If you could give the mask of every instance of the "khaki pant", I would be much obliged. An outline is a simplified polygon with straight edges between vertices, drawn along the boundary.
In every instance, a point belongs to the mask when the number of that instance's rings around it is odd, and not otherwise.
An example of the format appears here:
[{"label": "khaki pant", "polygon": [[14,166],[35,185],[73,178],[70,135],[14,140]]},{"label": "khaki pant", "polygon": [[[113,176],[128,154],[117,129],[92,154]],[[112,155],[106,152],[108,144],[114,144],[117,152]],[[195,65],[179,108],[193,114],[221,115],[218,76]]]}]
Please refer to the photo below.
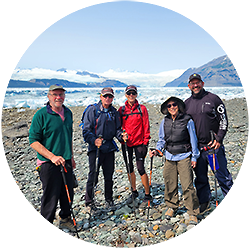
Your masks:
[{"label": "khaki pant", "polygon": [[168,207],[175,209],[179,207],[178,184],[178,173],[179,175],[182,188],[183,192],[184,206],[188,209],[187,213],[191,215],[199,215],[199,202],[196,193],[196,191],[193,185],[193,173],[191,165],[191,158],[189,157],[180,161],[170,161],[166,160],[164,167],[163,174],[165,186],[165,202]]}]

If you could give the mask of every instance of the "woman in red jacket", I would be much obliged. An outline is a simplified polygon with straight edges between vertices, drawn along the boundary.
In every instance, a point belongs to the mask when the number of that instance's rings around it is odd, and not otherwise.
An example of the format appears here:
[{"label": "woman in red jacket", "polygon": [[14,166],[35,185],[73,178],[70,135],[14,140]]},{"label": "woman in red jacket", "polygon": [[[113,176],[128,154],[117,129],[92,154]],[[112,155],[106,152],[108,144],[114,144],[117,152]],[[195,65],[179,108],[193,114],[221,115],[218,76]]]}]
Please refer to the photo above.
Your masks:
[{"label": "woman in red jacket", "polygon": [[150,193],[148,177],[145,170],[144,165],[145,158],[147,153],[147,148],[150,138],[150,130],[148,112],[145,106],[138,103],[137,99],[137,87],[131,85],[126,88],[125,93],[127,100],[125,103],[125,106],[120,107],[119,111],[121,118],[122,128],[127,134],[127,138],[128,158],[129,162],[127,162],[126,152],[124,143],[122,146],[122,151],[128,174],[129,180],[131,182],[132,190],[132,195],[128,198],[127,203],[128,204],[132,203],[135,198],[139,196],[136,186],[136,177],[134,172],[133,161],[133,150],[135,153],[137,169],[141,177],[141,180],[145,190],[145,194],[144,203],[148,203],[148,200],[152,200]]}]

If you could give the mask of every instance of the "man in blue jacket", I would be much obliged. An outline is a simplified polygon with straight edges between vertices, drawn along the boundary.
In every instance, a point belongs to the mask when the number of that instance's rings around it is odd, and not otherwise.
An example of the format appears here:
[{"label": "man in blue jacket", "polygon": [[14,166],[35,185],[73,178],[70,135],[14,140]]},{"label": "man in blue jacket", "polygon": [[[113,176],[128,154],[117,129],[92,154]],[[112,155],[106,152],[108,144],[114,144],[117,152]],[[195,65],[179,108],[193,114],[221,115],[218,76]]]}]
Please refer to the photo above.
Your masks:
[{"label": "man in blue jacket", "polygon": [[[89,165],[89,173],[86,187],[85,202],[86,207],[89,209],[89,212],[94,212],[98,210],[93,200],[94,196],[94,188],[98,181],[99,168],[102,167],[104,178],[104,190],[106,205],[106,209],[114,209],[113,194],[113,189],[114,157],[114,152],[118,150],[117,146],[113,138],[116,137],[120,141],[122,141],[122,134],[120,118],[118,111],[112,106],[114,95],[113,89],[109,87],[106,87],[102,89],[99,103],[89,106],[84,115],[83,124],[84,122],[83,131],[82,130],[84,139],[89,145],[88,149]],[[99,147],[99,159],[98,165],[96,165],[97,148]],[[96,166],[98,171],[96,173]]]},{"label": "man in blue jacket", "polygon": [[[219,166],[219,168],[216,173],[217,178],[223,194],[225,196],[233,185],[232,177],[227,168],[227,161],[225,155],[225,150],[223,144],[223,140],[226,134],[228,127],[228,120],[225,106],[221,99],[216,95],[204,89],[204,82],[199,74],[192,74],[189,78],[189,82],[188,86],[192,93],[192,96],[185,101],[187,114],[191,115],[194,121],[197,133],[198,143],[200,149],[210,144],[210,147],[214,148],[217,155]],[[210,203],[211,193],[208,178],[208,172],[207,151],[201,151],[201,155],[197,161],[197,165],[194,170],[196,175],[195,184],[200,205],[200,210],[201,214],[210,209]],[[211,141],[210,131],[215,132],[215,140]]]}]

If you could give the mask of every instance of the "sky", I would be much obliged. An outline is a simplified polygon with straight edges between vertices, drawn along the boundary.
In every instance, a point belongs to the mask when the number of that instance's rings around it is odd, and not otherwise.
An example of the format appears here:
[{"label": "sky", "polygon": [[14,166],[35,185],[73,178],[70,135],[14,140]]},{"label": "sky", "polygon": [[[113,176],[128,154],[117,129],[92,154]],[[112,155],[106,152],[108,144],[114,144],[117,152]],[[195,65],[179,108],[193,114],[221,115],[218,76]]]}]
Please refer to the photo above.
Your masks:
[{"label": "sky", "polygon": [[116,2],[100,4],[88,7],[75,12],[61,19],[51,26],[38,37],[30,46],[24,54],[15,68],[27,69],[35,67],[56,70],[62,68],[66,68],[72,70],[85,70],[90,72],[101,73],[105,72],[109,70],[136,71],[143,73],[158,73],[178,69],[187,69],[191,67],[198,67],[220,56],[225,55],[225,53],[219,45],[211,36],[195,23],[183,16],[175,12],[165,8],[151,4],[126,1],[128,2]]}]

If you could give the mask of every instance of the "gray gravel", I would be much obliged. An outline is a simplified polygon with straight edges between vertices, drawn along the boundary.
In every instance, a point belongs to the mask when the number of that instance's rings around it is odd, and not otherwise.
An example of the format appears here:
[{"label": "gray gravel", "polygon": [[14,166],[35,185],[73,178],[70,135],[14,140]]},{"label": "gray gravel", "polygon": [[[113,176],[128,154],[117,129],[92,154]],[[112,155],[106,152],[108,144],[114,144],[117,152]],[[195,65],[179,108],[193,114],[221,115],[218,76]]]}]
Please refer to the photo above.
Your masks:
[{"label": "gray gravel", "polygon": [[[183,233],[191,229],[194,226],[188,224],[188,215],[182,201],[179,209],[175,216],[169,221],[165,219],[164,187],[162,174],[163,168],[163,160],[155,157],[154,162],[152,178],[152,194],[154,198],[153,205],[149,211],[149,221],[147,218],[148,209],[141,209],[140,204],[144,196],[144,191],[142,187],[138,173],[136,172],[139,195],[135,211],[132,206],[125,205],[125,201],[130,194],[130,189],[121,152],[116,152],[116,167],[114,175],[114,199],[117,206],[117,210],[112,212],[104,212],[100,215],[90,218],[84,206],[84,197],[88,171],[87,145],[83,142],[81,130],[78,126],[84,107],[72,107],[74,118],[74,152],[77,168],[75,171],[79,184],[75,191],[74,204],[73,202],[74,211],[78,224],[81,229],[79,233],[81,239],[93,243],[106,246],[127,247],[135,247],[154,244],[170,239]],[[33,116],[36,110],[26,109],[14,109],[3,109],[2,114],[2,126],[3,142],[5,153],[10,169],[17,184],[22,192],[28,200],[39,213],[40,209],[40,202],[42,193],[41,184],[38,174],[35,169],[36,161],[36,153],[29,147],[28,140],[28,130]],[[229,120],[229,129],[224,142],[229,170],[235,180],[241,167],[246,148],[248,132],[248,119],[246,101],[245,99],[234,99],[225,102],[227,109]],[[146,104],[149,112],[151,131],[151,138],[149,147],[155,147],[158,137],[159,126],[163,116],[159,111],[159,105],[152,105]],[[101,208],[104,208],[103,177],[102,172],[100,172],[99,179],[99,183],[96,189],[96,200]],[[209,170],[209,175],[212,194],[212,210],[201,216],[197,217],[200,222],[215,209],[214,188],[213,174]],[[150,158],[146,157],[146,169],[149,174]],[[220,202],[224,199],[219,188],[218,191]],[[181,186],[179,186],[179,192],[180,200],[182,200],[182,195]],[[58,219],[53,223],[58,227]],[[66,229],[65,233],[70,233]]]}]

